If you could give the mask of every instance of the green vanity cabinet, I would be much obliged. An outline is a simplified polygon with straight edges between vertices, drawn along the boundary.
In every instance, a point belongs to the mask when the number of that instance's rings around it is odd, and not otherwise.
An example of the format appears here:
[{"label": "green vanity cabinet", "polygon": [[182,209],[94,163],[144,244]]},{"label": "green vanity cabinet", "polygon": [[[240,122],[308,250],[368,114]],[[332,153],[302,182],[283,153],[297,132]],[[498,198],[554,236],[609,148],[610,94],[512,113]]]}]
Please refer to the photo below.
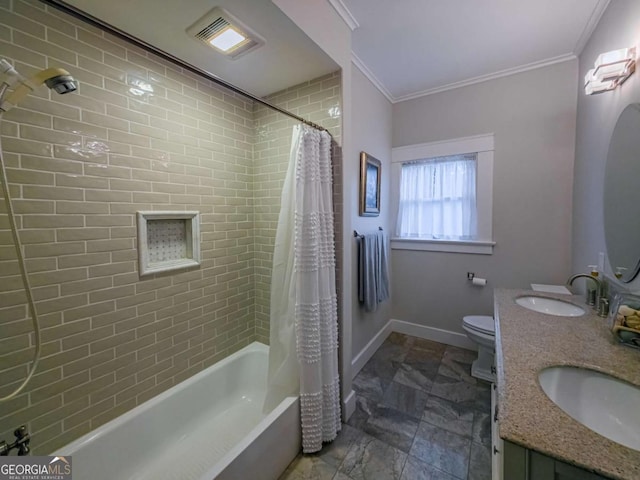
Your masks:
[{"label": "green vanity cabinet", "polygon": [[594,474],[518,445],[500,438],[499,434],[498,409],[496,388],[493,384],[491,389],[492,441],[492,480],[606,480],[605,477]]},{"label": "green vanity cabinet", "polygon": [[606,480],[605,477],[594,474],[539,453],[525,448],[507,441],[503,441],[503,449],[502,453],[503,465],[503,478],[511,480]]}]

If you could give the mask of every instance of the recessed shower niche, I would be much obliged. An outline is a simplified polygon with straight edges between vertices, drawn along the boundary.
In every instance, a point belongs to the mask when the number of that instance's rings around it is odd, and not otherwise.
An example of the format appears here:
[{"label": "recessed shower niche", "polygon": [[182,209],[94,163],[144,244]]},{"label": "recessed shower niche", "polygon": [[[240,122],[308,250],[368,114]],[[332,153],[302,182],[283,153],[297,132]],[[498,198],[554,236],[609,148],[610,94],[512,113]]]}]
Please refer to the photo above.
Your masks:
[{"label": "recessed shower niche", "polygon": [[180,212],[176,211],[137,211],[139,271],[141,277],[155,273],[189,268],[200,265],[199,218],[199,212],[195,211]]}]

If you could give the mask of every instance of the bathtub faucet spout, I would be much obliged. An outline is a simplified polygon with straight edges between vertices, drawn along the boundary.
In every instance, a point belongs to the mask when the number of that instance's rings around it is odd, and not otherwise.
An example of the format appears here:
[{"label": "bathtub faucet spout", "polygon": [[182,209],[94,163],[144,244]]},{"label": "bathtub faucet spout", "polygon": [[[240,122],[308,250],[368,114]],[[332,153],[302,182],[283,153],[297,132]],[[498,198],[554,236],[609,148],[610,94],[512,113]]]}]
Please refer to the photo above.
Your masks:
[{"label": "bathtub faucet spout", "polygon": [[13,444],[9,444],[5,441],[0,441],[0,456],[8,456],[11,449],[18,448],[18,455],[21,456],[28,455],[30,451],[29,445],[30,441],[30,435],[27,430],[26,426],[22,425],[22,426],[15,430],[14,435],[16,436],[16,440]]}]

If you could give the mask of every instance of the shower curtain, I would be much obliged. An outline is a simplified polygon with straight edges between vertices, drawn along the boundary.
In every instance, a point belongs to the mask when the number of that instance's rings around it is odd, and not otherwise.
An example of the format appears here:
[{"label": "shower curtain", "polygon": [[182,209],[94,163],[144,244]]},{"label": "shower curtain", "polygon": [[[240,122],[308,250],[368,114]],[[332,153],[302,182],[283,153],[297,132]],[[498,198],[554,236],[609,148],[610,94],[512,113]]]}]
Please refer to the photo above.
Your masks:
[{"label": "shower curtain", "polygon": [[332,441],[341,429],[338,362],[337,299],[335,283],[335,259],[332,197],[331,138],[328,133],[303,125],[294,126],[290,159],[284,187],[276,236],[271,286],[269,377],[265,408],[272,408],[286,396],[300,394],[303,443],[303,452],[308,453],[320,451],[323,442]]}]

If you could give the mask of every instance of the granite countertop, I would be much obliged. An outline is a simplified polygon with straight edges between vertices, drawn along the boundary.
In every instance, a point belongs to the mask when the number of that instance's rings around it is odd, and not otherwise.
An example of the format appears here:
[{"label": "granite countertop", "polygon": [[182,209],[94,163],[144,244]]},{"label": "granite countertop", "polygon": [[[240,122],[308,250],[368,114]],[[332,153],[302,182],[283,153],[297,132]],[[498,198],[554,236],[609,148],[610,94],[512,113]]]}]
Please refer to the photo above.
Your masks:
[{"label": "granite countertop", "polygon": [[[582,296],[563,295],[524,290],[496,289],[494,294],[496,323],[496,353],[500,435],[503,439],[606,477],[621,480],[640,480],[640,452],[618,444],[594,432],[568,416],[545,395],[538,382],[538,372],[547,367],[558,365],[571,365],[600,371],[640,386],[640,351],[619,345],[613,338],[607,326],[607,320],[598,316],[586,305]],[[532,295],[568,301],[584,308],[588,312],[580,317],[563,317],[534,312],[516,304],[514,299],[524,295]]]}]

